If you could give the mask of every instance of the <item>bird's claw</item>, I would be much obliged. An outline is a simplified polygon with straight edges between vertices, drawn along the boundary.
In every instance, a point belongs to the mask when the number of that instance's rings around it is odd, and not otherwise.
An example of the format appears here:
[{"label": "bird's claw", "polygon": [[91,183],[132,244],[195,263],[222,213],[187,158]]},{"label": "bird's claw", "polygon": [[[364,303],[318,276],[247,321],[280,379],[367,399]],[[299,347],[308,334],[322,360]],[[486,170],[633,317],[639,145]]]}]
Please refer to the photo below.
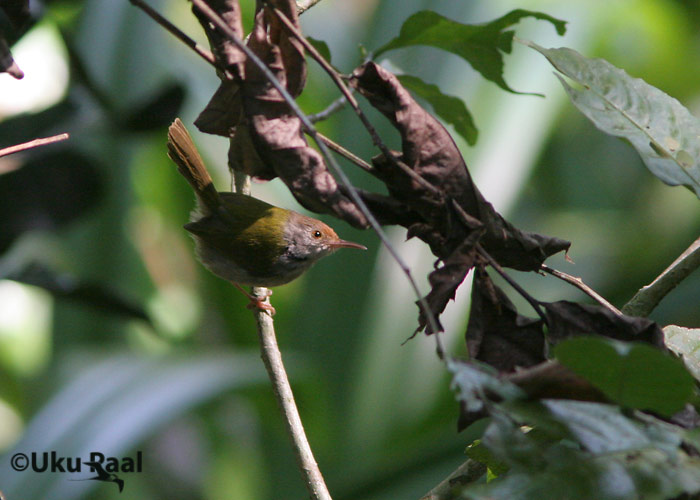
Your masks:
[{"label": "bird's claw", "polygon": [[251,301],[246,307],[251,310],[256,309],[269,312],[271,316],[275,316],[276,312],[275,308],[270,304],[264,301],[270,296],[268,294],[266,297],[262,298],[255,297],[251,297]]}]

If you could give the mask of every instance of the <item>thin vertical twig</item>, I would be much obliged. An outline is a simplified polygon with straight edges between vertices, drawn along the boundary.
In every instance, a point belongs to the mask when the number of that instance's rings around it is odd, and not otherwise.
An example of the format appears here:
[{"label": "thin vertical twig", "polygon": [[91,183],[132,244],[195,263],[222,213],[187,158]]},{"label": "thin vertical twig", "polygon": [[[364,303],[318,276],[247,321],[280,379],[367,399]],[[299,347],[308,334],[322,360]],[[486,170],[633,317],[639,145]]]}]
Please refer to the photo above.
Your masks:
[{"label": "thin vertical twig", "polygon": [[[283,414],[287,432],[291,439],[294,451],[308,490],[313,500],[331,500],[331,497],[306,436],[302,422],[298,411],[276,339],[272,316],[262,310],[257,310],[255,314],[262,358],[271,381],[276,399]],[[266,293],[266,289],[254,288],[254,295],[260,296]]]}]

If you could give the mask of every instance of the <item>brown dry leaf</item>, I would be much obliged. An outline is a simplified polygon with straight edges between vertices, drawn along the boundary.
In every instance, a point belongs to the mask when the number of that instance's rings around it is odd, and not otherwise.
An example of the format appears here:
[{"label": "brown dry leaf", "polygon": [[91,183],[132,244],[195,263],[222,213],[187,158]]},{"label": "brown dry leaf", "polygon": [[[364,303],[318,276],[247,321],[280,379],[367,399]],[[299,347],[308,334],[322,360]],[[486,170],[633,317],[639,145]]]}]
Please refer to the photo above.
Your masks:
[{"label": "brown dry leaf", "polygon": [[499,287],[495,286],[486,272],[477,268],[473,284],[470,315],[466,333],[467,346],[470,356],[497,368],[501,372],[511,372],[517,368],[526,368],[545,361],[545,339],[542,320],[537,320],[520,315],[513,304]]},{"label": "brown dry leaf", "polygon": [[[201,13],[193,6],[193,12],[202,26],[208,38],[213,52],[217,60],[227,71],[234,80],[220,74],[222,82],[210,101],[195,121],[195,125],[201,132],[219,135],[226,137],[231,137],[241,118],[242,112],[239,88],[239,83],[245,76],[245,63],[247,59],[244,52],[239,48],[227,37],[214,28],[207,17]],[[242,25],[241,11],[238,0],[210,0],[208,4],[226,23],[241,41],[245,37]]]},{"label": "brown dry leaf", "polygon": [[0,15],[3,19],[2,31],[0,34],[0,73],[5,72],[17,79],[22,79],[24,74],[12,57],[10,47],[28,30],[32,23],[32,18],[30,14],[28,0],[7,0],[0,3]]},{"label": "brown dry leaf", "polygon": [[[279,93],[268,81],[264,74],[249,61],[246,68],[247,76],[243,84],[243,105],[250,135],[250,140],[265,168],[258,169],[257,176],[268,179],[280,176],[300,204],[313,212],[332,213],[357,227],[367,227],[368,223],[365,217],[351,200],[343,194],[335,180],[328,170],[322,157],[317,151],[309,146],[304,136],[302,123]],[[281,49],[272,43],[268,36],[264,13],[260,11],[256,15],[256,22],[248,44],[275,75],[282,85],[303,80],[302,75],[290,75],[284,63]]]},{"label": "brown dry leaf", "polygon": [[0,72],[6,72],[16,79],[22,79],[25,75],[14,60],[7,42],[4,38],[0,38]]},{"label": "brown dry leaf", "polygon": [[219,135],[227,138],[232,137],[242,118],[242,108],[240,88],[240,83],[224,79],[207,105],[194,122],[195,126],[202,132],[210,134]]},{"label": "brown dry leaf", "polygon": [[[217,57],[230,70],[236,81],[230,82],[222,75],[223,82],[195,123],[201,131],[233,138],[229,152],[230,166],[257,178],[269,180],[279,176],[287,185],[297,200],[305,207],[316,212],[332,213],[357,227],[367,227],[368,223],[364,215],[340,189],[318,152],[309,146],[303,134],[302,123],[262,71],[250,61],[227,39],[216,32],[204,17],[199,16]],[[306,69],[303,46],[295,39],[289,36],[274,14],[267,7],[256,12],[254,27],[247,45],[265,64],[285,88],[294,96],[300,95],[306,80]],[[210,4],[238,35],[243,38],[239,8],[236,0],[219,0]],[[295,2],[291,0],[275,0],[269,4],[283,13],[299,28]]]},{"label": "brown dry leaf", "polygon": [[[208,38],[213,52],[216,58],[226,70],[231,72],[232,76],[238,80],[244,78],[244,66],[246,59],[245,53],[240,49],[226,36],[222,34],[214,27],[206,16],[193,6],[193,12],[202,26]],[[241,11],[238,0],[208,0],[207,4],[225,21],[227,25],[236,35],[240,39],[244,39],[244,33],[242,23]]]},{"label": "brown dry leaf", "polygon": [[[373,159],[377,176],[386,184],[390,194],[418,216],[406,225],[409,237],[416,236],[429,244],[433,253],[446,264],[450,258],[449,271],[432,273],[430,282],[434,290],[431,302],[433,313],[438,317],[446,304],[444,290],[455,291],[454,276],[465,276],[473,264],[473,260],[451,257],[477,229],[480,233],[478,241],[494,259],[503,266],[525,271],[537,270],[546,258],[569,247],[570,243],[559,239],[521,231],[501,217],[475,186],[464,161],[454,141],[441,123],[421,107],[392,73],[373,62],[369,62],[354,71],[351,82],[368,101],[389,119],[402,136],[402,151],[398,158],[423,179],[431,185],[432,189],[419,182],[390,159],[380,156]],[[426,325],[421,317],[419,330]],[[458,204],[459,210],[455,211],[452,202]]]},{"label": "brown dry leaf", "polygon": [[[480,231],[474,231],[443,261],[441,266],[430,273],[428,277],[431,289],[425,299],[431,311],[435,314],[438,327],[442,332],[442,327],[437,317],[446,307],[450,300],[454,300],[457,288],[461,285],[470,269],[475,265],[477,258],[476,243],[481,235]],[[418,332],[426,327],[426,334],[434,333],[430,327],[424,312],[420,310]]]},{"label": "brown dry leaf", "polygon": [[[272,43],[280,48],[281,57],[287,76],[287,89],[292,96],[296,98],[300,95],[306,83],[307,71],[305,60],[305,53],[303,45],[299,40],[289,34],[273,12],[269,12],[269,36]],[[288,0],[270,0],[268,5],[281,11],[283,15],[289,19],[297,30],[301,33],[296,3]]]},{"label": "brown dry leaf", "polygon": [[[423,216],[425,223],[440,231],[445,248],[433,248],[434,253],[441,258],[450,254],[472,228],[456,227],[454,214],[446,200],[455,200],[465,213],[482,223],[486,231],[481,242],[486,249],[501,265],[521,270],[536,270],[547,257],[570,247],[568,242],[558,239],[520,231],[502,218],[485,199],[473,182],[463,159],[454,141],[442,125],[416,102],[393,74],[370,61],[353,73],[353,83],[365,97],[395,125],[402,138],[402,149],[401,160],[424,179],[437,189],[437,193],[424,187],[400,169],[391,161],[382,157],[376,159],[375,164],[380,178],[385,181],[392,195]],[[426,236],[424,230],[414,233],[420,237]]]},{"label": "brown dry leaf", "polygon": [[230,142],[228,157],[228,164],[231,169],[242,172],[254,178],[261,180],[270,180],[276,176],[273,170],[268,168],[258,154],[253,144],[247,124],[243,121],[236,127],[236,131]]},{"label": "brown dry leaf", "polygon": [[655,322],[647,318],[623,315],[619,315],[600,305],[583,304],[566,301],[560,301],[552,303],[543,303],[548,324],[548,340],[553,344],[572,337],[584,335],[599,335],[622,341],[637,341],[646,342],[665,350],[663,331]]}]

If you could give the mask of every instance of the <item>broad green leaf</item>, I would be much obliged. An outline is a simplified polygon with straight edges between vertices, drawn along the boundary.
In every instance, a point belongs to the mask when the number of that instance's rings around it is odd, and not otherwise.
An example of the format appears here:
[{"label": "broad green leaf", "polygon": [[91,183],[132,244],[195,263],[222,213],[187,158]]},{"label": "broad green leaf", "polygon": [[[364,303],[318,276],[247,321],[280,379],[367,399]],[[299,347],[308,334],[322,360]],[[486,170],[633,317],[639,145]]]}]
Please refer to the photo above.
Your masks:
[{"label": "broad green leaf", "polygon": [[651,442],[639,425],[623,415],[618,407],[599,403],[561,400],[549,400],[542,403],[560,423],[565,425],[580,444],[589,451],[596,454],[638,449],[650,446]]},{"label": "broad green leaf", "polygon": [[463,101],[459,98],[449,95],[443,94],[437,85],[427,83],[417,77],[410,75],[400,75],[398,78],[402,85],[427,101],[433,108],[436,114],[446,122],[452,125],[459,134],[466,140],[469,145],[473,145],[476,143],[478,132],[471,115]]},{"label": "broad green leaf", "polygon": [[675,353],[682,357],[686,366],[696,379],[700,381],[700,329],[691,329],[673,325],[669,325],[663,329],[666,346]]},{"label": "broad green leaf", "polygon": [[680,450],[672,457],[651,448],[594,457],[585,457],[563,447],[547,451],[549,462],[543,470],[526,470],[510,472],[486,484],[468,485],[458,498],[476,500],[573,500],[614,500],[686,498],[683,493],[693,495],[700,491],[700,460],[687,455]]},{"label": "broad green leaf", "polygon": [[[462,489],[460,498],[509,500],[518,499],[558,500],[562,498],[586,500],[593,498],[600,500],[647,498],[661,499],[674,498],[683,493],[693,494],[700,490],[700,460],[687,454],[683,447],[684,430],[648,415],[637,413],[638,418],[626,416],[618,407],[598,403],[558,400],[517,402],[498,405],[501,411],[507,411],[510,418],[501,413],[493,419],[479,446],[487,446],[490,455],[478,450],[478,456],[509,465],[510,469],[486,484],[469,484]],[[553,421],[568,428],[568,435],[563,439],[551,439],[555,435],[546,432]],[[519,426],[524,423],[535,427],[529,431]],[[546,431],[537,435],[538,430]]]},{"label": "broad green leaf", "polygon": [[555,356],[561,363],[589,381],[613,401],[627,407],[649,410],[668,416],[682,409],[693,393],[694,380],[680,361],[649,345],[640,343],[624,343],[596,337],[578,337],[560,343],[554,349]]},{"label": "broad green leaf", "polygon": [[557,75],[574,105],[602,131],[627,140],[635,147],[645,164],[654,175],[669,185],[683,185],[693,190],[700,198],[700,120],[692,115],[684,106],[675,99],[640,79],[630,77],[626,72],[601,59],[588,59],[570,48],[546,49],[532,42],[525,42],[531,47],[543,54],[558,71],[582,85],[581,89],[573,88],[561,76]]},{"label": "broad green leaf", "polygon": [[307,40],[320,54],[328,63],[331,63],[331,54],[330,50],[328,46],[324,41],[312,38],[313,37],[306,37]]},{"label": "broad green leaf", "polygon": [[485,78],[495,83],[505,90],[517,93],[509,87],[503,78],[503,53],[511,53],[514,32],[503,30],[517,23],[523,18],[528,17],[548,21],[554,25],[559,35],[564,35],[566,22],[554,18],[544,13],[516,9],[499,18],[488,23],[471,25],[459,23],[432,11],[421,11],[412,15],[404,22],[399,35],[375,51],[375,58],[390,50],[417,45],[427,45],[451,52],[463,58]]}]

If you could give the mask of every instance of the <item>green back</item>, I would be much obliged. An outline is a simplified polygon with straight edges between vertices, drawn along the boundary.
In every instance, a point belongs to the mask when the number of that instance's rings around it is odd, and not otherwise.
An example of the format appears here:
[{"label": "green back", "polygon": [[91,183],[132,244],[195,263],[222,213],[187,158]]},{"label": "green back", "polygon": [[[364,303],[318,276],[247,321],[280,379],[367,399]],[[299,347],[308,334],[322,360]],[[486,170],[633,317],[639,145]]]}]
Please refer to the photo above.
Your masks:
[{"label": "green back", "polygon": [[271,270],[272,265],[287,247],[283,237],[283,230],[291,211],[273,206],[250,196],[226,192],[219,193],[226,212],[209,215],[184,226],[188,231],[198,236],[210,246],[215,248],[253,275],[266,276]]}]

